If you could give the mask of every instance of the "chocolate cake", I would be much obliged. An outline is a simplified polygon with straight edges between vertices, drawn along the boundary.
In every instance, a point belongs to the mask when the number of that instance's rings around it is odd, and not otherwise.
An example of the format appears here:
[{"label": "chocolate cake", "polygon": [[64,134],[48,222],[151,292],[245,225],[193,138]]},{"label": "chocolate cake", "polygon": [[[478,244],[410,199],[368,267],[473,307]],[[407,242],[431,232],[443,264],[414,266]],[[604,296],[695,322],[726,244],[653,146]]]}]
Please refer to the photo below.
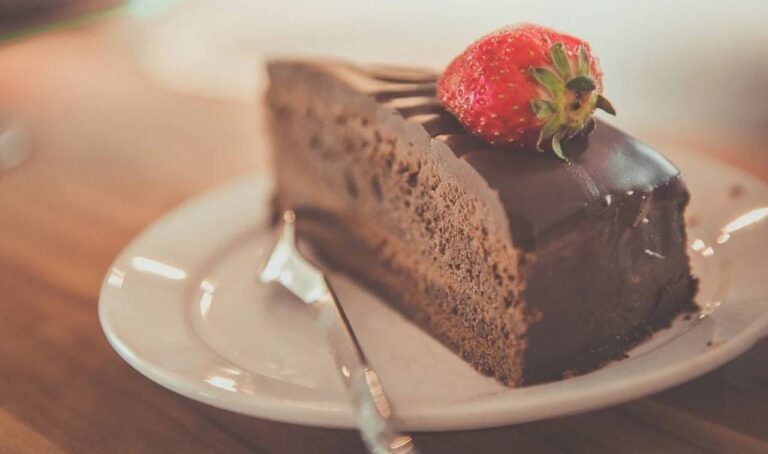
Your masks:
[{"label": "chocolate cake", "polygon": [[297,211],[299,231],[325,262],[359,280],[478,369],[513,387],[587,372],[624,355],[627,350],[673,320],[681,312],[692,310],[696,284],[690,273],[683,214],[690,197],[678,170],[658,152],[607,123],[597,120],[591,133],[578,136],[565,146],[568,162],[537,152],[503,152],[467,134],[435,98],[436,75],[427,71],[384,67],[365,68],[329,61],[272,61],[268,66],[270,84],[266,96],[276,178],[275,212],[290,208]]}]

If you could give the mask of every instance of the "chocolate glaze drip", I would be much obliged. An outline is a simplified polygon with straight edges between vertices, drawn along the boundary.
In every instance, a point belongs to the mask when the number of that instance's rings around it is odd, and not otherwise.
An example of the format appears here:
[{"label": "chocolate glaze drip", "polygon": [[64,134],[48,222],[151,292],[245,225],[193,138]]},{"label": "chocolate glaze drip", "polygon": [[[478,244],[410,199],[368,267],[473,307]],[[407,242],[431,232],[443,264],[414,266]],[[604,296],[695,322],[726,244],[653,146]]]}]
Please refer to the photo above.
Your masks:
[{"label": "chocolate glaze drip", "polygon": [[[655,200],[679,196],[686,188],[680,183],[670,186],[681,192],[664,189],[665,183],[677,181],[679,173],[671,163],[650,148],[612,126],[599,121],[593,134],[570,143],[565,150],[572,160],[565,163],[554,157],[545,157],[532,153],[506,153],[488,149],[476,150],[463,156],[498,192],[512,223],[511,227],[516,241],[529,248],[533,248],[535,239],[565,220],[583,215],[590,206],[598,209],[614,204],[625,204],[633,197],[647,197],[655,191]],[[640,210],[638,205],[638,212],[628,213],[635,220]],[[585,152],[588,143],[590,149]]]}]

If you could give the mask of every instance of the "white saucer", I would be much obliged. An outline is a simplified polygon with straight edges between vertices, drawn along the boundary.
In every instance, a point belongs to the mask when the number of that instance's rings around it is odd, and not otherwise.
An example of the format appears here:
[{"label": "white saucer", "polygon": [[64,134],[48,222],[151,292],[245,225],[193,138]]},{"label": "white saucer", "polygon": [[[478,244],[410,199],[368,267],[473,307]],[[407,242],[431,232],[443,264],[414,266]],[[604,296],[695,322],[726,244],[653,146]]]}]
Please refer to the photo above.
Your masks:
[{"label": "white saucer", "polygon": [[[101,324],[111,344],[124,359],[147,377],[178,393],[218,407],[269,419],[328,427],[354,427],[353,419],[322,336],[314,330],[311,311],[283,290],[257,282],[257,270],[274,241],[265,227],[270,182],[260,175],[234,183],[186,203],[147,229],[118,256],[103,284],[99,307]],[[740,354],[768,333],[768,186],[752,176],[712,160],[681,152],[670,155],[683,171],[692,193],[690,239],[695,270],[703,282],[699,300],[708,316],[680,321],[631,352],[630,358],[578,378],[511,390],[480,374],[376,298],[339,275],[331,278],[368,357],[376,368],[406,430],[456,430],[503,425],[578,412],[614,404],[656,392],[701,375]]]}]

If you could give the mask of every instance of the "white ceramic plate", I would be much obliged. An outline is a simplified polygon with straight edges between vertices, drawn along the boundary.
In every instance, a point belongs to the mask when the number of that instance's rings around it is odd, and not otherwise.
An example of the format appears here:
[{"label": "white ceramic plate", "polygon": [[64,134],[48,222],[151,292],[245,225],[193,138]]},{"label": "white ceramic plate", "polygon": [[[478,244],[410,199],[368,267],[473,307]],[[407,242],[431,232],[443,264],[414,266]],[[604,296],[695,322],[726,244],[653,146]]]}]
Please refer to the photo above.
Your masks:
[{"label": "white ceramic plate", "polygon": [[[311,311],[281,289],[256,282],[257,271],[274,241],[265,226],[269,185],[264,176],[239,181],[188,202],[153,225],[128,246],[115,261],[103,285],[99,307],[101,324],[111,344],[126,361],[152,380],[183,395],[225,409],[274,420],[329,427],[354,427],[352,415],[322,337],[314,328]],[[676,152],[671,158],[682,168],[692,193],[690,241],[695,271],[703,280],[699,301],[704,307],[705,317],[681,320],[632,351],[629,358],[584,376],[553,383],[511,390],[480,374],[376,298],[340,275],[331,279],[366,352],[382,380],[406,430],[453,430],[503,425],[578,412],[614,404],[656,392],[701,375],[743,352],[768,333],[768,186],[752,176],[712,160]]]}]

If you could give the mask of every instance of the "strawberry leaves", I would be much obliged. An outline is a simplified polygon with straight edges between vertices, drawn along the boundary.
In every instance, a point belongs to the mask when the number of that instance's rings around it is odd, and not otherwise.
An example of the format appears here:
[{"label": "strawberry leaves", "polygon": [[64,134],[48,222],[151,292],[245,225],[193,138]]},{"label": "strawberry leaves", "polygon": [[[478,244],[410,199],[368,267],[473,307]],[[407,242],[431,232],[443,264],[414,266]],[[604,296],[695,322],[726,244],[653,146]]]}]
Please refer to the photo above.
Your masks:
[{"label": "strawberry leaves", "polygon": [[601,94],[597,94],[596,107],[612,115],[616,116],[616,111],[611,102]]},{"label": "strawberry leaves", "polygon": [[550,51],[549,49],[550,56],[555,66],[555,67],[563,78],[568,78],[570,75],[570,64],[567,57],[563,43],[559,42],[551,46]]},{"label": "strawberry leaves", "polygon": [[548,99],[534,99],[530,101],[531,109],[537,118],[545,121],[540,131],[536,146],[539,151],[543,151],[547,148],[551,149],[560,159],[567,160],[562,145],[594,123],[590,116],[597,107],[615,116],[615,110],[610,102],[597,91],[597,82],[591,73],[589,56],[584,46],[579,46],[575,60],[576,74],[571,77],[571,64],[562,42],[558,42],[550,46],[549,55],[554,68],[540,67],[529,68],[528,72],[546,92]]},{"label": "strawberry leaves", "polygon": [[579,46],[578,57],[578,69],[579,67],[578,75],[588,75],[590,71],[589,66],[589,58],[586,50],[583,46]]},{"label": "strawberry leaves", "polygon": [[542,128],[537,141],[537,148],[540,152],[544,152],[546,148],[548,140],[553,140],[558,133],[561,127],[561,125],[558,120],[557,116],[553,115],[550,119]]},{"label": "strawberry leaves", "polygon": [[562,148],[561,143],[560,133],[556,133],[552,138],[552,142],[551,143],[552,149],[556,156],[563,160],[568,160],[565,156]]},{"label": "strawberry leaves", "polygon": [[566,84],[566,88],[577,91],[586,92],[590,92],[596,89],[596,85],[594,79],[587,75],[581,75],[569,80]]},{"label": "strawberry leaves", "polygon": [[546,68],[530,68],[529,73],[551,94],[556,97],[560,95],[563,90],[562,85],[562,79],[552,71]]},{"label": "strawberry leaves", "polygon": [[537,117],[541,119],[546,118],[550,116],[554,113],[556,109],[552,102],[546,100],[540,99],[536,99],[531,101],[531,107],[534,113]]}]

